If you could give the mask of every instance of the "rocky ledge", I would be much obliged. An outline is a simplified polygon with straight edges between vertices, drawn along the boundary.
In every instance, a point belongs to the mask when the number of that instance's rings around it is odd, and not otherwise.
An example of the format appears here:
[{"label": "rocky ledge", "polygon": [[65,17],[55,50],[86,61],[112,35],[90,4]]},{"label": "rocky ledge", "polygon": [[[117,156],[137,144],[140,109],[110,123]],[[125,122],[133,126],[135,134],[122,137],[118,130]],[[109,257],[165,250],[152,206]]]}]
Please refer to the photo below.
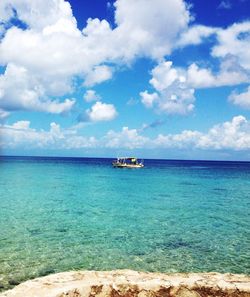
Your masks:
[{"label": "rocky ledge", "polygon": [[132,296],[145,297],[214,297],[250,297],[250,276],[244,275],[229,274],[209,273],[167,274],[139,272],[128,270],[117,270],[108,272],[85,271],[60,273],[27,281],[17,286],[13,289],[0,294],[0,297],[79,297],[83,296],[90,297],[98,296],[103,297],[109,296],[114,297],[128,297]]}]

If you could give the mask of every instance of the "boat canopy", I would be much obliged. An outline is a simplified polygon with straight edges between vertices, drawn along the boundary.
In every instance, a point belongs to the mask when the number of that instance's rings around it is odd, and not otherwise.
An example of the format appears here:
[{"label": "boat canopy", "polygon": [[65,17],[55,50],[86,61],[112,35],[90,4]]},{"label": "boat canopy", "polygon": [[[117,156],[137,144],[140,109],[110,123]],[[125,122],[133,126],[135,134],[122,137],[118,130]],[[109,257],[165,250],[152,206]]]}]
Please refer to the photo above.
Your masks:
[{"label": "boat canopy", "polygon": [[143,167],[143,160],[140,161],[140,163],[136,157],[118,157],[117,160],[113,161],[112,163],[114,167],[119,167],[126,168],[124,167],[132,168],[136,168]]},{"label": "boat canopy", "polygon": [[137,160],[137,158],[135,157],[119,157],[116,159],[121,160],[132,160],[130,161],[134,160]]}]

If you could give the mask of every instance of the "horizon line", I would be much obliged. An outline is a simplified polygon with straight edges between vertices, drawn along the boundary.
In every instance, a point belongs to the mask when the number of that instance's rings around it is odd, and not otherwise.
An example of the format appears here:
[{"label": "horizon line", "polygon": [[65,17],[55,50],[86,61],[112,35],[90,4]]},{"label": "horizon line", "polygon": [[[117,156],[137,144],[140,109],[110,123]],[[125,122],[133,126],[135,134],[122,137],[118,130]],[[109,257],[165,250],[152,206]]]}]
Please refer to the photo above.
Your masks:
[{"label": "horizon line", "polygon": [[[118,157],[97,157],[91,156],[93,157],[83,156],[56,156],[36,155],[6,155],[0,154],[0,158],[5,157],[9,158],[7,157],[22,158],[46,158],[71,159],[115,159]],[[178,159],[172,158],[168,159],[162,158],[141,158],[136,157],[137,159],[150,160],[172,161],[185,161],[208,162],[233,162],[250,163],[250,160],[223,160],[203,159]]]}]

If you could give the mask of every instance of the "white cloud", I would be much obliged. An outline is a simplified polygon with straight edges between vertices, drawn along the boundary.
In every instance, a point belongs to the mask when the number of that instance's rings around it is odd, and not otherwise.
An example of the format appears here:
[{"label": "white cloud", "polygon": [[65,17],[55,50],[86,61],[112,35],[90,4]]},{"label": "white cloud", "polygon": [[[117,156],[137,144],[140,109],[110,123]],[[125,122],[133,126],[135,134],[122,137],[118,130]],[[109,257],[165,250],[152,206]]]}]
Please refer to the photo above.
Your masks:
[{"label": "white cloud", "polygon": [[215,73],[209,68],[201,68],[195,63],[192,64],[186,69],[179,67],[173,67],[173,63],[170,61],[162,61],[151,71],[152,77],[149,82],[154,88],[154,92],[150,93],[148,91],[140,92],[141,102],[148,108],[155,108],[156,111],[161,112],[165,112],[169,114],[186,114],[190,112],[194,109],[195,95],[194,97],[195,89],[200,88],[206,88],[226,86],[232,86],[244,83],[250,83],[250,74],[243,67],[238,64],[238,59],[234,56],[226,56],[221,62],[219,71]]},{"label": "white cloud", "polygon": [[19,121],[15,123],[12,125],[13,130],[14,129],[21,130],[26,130],[30,129],[30,121]]},{"label": "white cloud", "polygon": [[[82,42],[81,38],[74,35],[70,35],[63,33],[53,33],[46,35],[42,32],[30,29],[28,30],[23,30],[12,26],[6,33],[3,39],[0,48],[0,60],[1,64],[13,63],[21,66],[25,68],[33,74],[39,73],[41,77],[47,76],[54,81],[56,79],[67,78],[78,73],[86,71],[89,69],[89,60],[87,60],[88,56],[89,52],[86,52],[84,57],[83,54],[84,48],[82,48]],[[86,61],[78,60],[83,57]]]},{"label": "white cloud", "polygon": [[85,137],[77,134],[77,129],[62,129],[59,124],[52,122],[48,131],[31,129],[29,121],[19,121],[11,125],[0,125],[1,143],[1,148],[16,148],[20,147],[23,149],[30,149],[34,148],[47,149],[66,149],[88,148],[95,147],[97,142],[94,137]]},{"label": "white cloud", "polygon": [[179,39],[176,44],[176,47],[184,47],[188,45],[197,45],[203,42],[204,39],[209,37],[214,34],[217,33],[219,29],[217,28],[210,27],[201,25],[195,25],[191,27],[190,27],[185,31],[182,33]]},{"label": "white cloud", "polygon": [[205,88],[225,86],[231,86],[250,82],[250,74],[245,70],[238,64],[238,60],[233,56],[228,56],[221,62],[220,69],[217,73],[213,73],[211,69],[207,68],[199,68],[198,65],[194,63],[189,66],[186,73],[187,82],[191,87],[198,88]]},{"label": "white cloud", "polygon": [[78,129],[73,127],[66,129],[62,129],[57,123],[51,123],[48,131],[32,129],[29,121],[20,121],[10,125],[0,125],[1,143],[1,148],[15,148],[20,147],[26,149],[36,148],[49,149],[63,149],[100,148],[105,148],[115,149],[120,148],[137,149],[141,148],[146,149],[160,149],[167,148],[210,150],[228,150],[237,151],[250,149],[250,121],[243,116],[239,115],[232,118],[232,120],[214,126],[205,133],[200,131],[186,130],[176,134],[159,134],[156,138],[151,138],[141,135],[144,130],[131,129],[124,127],[119,131],[108,131],[105,135],[98,139],[94,137],[86,137],[78,134]]},{"label": "white cloud", "polygon": [[138,131],[135,129],[130,129],[127,127],[123,127],[121,132],[109,131],[104,138],[104,146],[110,148],[126,148],[130,149],[141,148],[147,146],[149,139],[146,137],[139,135]]},{"label": "white cloud", "polygon": [[[169,54],[180,33],[186,29],[190,18],[188,10],[183,0],[156,0],[153,6],[146,0],[116,0],[114,7],[116,27],[112,29],[106,20],[89,19],[86,27],[81,32],[77,27],[76,20],[73,15],[69,2],[62,0],[40,0],[31,2],[27,0],[2,0],[0,5],[0,18],[2,23],[7,23],[10,18],[16,17],[28,26],[24,29],[13,26],[7,30],[0,43],[0,64],[9,67],[13,65],[26,73],[25,89],[10,100],[13,110],[27,108],[22,95],[26,92],[32,102],[36,101],[35,110],[46,110],[46,108],[36,108],[39,104],[43,105],[44,98],[66,95],[74,90],[72,81],[75,76],[82,78],[85,86],[91,86],[112,78],[113,64],[128,64],[138,56],[144,56],[156,59],[162,58],[165,54]],[[4,96],[4,106],[0,105],[3,110],[9,100]],[[30,110],[34,107],[31,103]],[[9,85],[15,84],[9,81]],[[29,82],[33,81],[32,87]],[[46,98],[48,102],[53,101]]]},{"label": "white cloud", "polygon": [[142,103],[148,108],[152,108],[155,102],[157,102],[159,98],[159,95],[156,93],[148,93],[147,89],[146,91],[142,92],[140,92],[141,100]]},{"label": "white cloud", "polygon": [[61,19],[68,19],[73,20],[72,11],[69,2],[62,0],[51,1],[47,0],[38,0],[34,1],[20,0],[1,0],[0,9],[1,12],[0,17],[0,21],[6,21],[12,17],[14,17],[14,8],[16,11],[19,19],[28,25],[31,29],[42,30],[43,28],[54,24]]},{"label": "white cloud", "polygon": [[41,111],[58,114],[63,113],[70,111],[75,103],[75,99],[67,99],[60,103],[58,100],[50,100],[46,95],[44,89],[44,85],[34,76],[30,75],[26,68],[22,67],[19,67],[14,64],[8,64],[4,74],[0,76],[0,106],[3,110],[7,111],[18,110],[30,110]]},{"label": "white cloud", "polygon": [[183,71],[173,68],[171,61],[163,61],[156,66],[152,71],[152,78],[149,83],[155,88],[156,92],[152,93],[148,93],[147,91],[140,93],[142,103],[147,107],[155,107],[156,111],[161,112],[172,114],[186,114],[192,111],[194,107],[194,91],[186,82],[186,77],[182,73]]},{"label": "white cloud", "polygon": [[[176,47],[183,47],[189,45],[196,45],[201,43],[206,38],[212,35],[215,35],[215,44],[211,50],[211,56],[219,59],[219,62],[222,62],[219,73],[213,74],[210,69],[201,69],[197,72],[193,67],[194,75],[192,78],[193,82],[197,83],[198,87],[215,86],[233,85],[249,81],[250,59],[250,53],[249,49],[250,45],[250,21],[244,21],[246,22],[236,23],[225,29],[221,28],[216,28],[198,25],[193,26],[189,28],[181,34],[180,38],[176,44]],[[225,8],[229,8],[230,1],[221,1],[221,7]],[[204,80],[200,83],[199,80],[201,81],[204,76]]]},{"label": "white cloud", "polygon": [[171,61],[167,61],[159,64],[152,70],[152,78],[150,81],[151,85],[158,91],[162,91],[167,88],[171,86],[177,79],[181,82],[185,82],[185,77],[180,76],[176,69],[171,67],[173,63]]},{"label": "white cloud", "polygon": [[228,29],[218,31],[217,34],[218,44],[212,48],[212,55],[215,57],[222,58],[228,55],[232,55],[238,58],[240,65],[244,68],[250,70],[250,53],[249,49],[250,45],[250,22],[246,21],[241,23],[235,24],[227,28]]},{"label": "white cloud", "polygon": [[157,147],[162,148],[178,148],[180,149],[195,148],[196,144],[201,136],[203,134],[197,131],[184,130],[179,134],[170,134],[166,135],[160,134],[158,136],[154,141],[154,145]]},{"label": "white cloud", "polygon": [[105,65],[100,65],[102,66],[95,66],[92,70],[88,72],[85,78],[84,85],[88,87],[98,84],[110,79],[112,76],[112,72],[111,68]]},{"label": "white cloud", "polygon": [[231,149],[235,150],[250,149],[250,123],[245,117],[241,116],[235,116],[231,122],[226,122],[222,124],[217,125],[210,129],[209,132],[201,137],[200,138],[196,146],[199,148],[208,149],[206,148],[217,149]]},{"label": "white cloud", "polygon": [[[1,42],[0,47],[0,63],[7,66],[5,72],[1,77],[1,81],[0,92],[2,95],[0,99],[0,107],[6,111],[11,110],[32,110],[59,113],[65,112],[70,110],[74,104],[74,100],[68,99],[62,102],[55,98],[73,92],[73,85],[72,80],[75,75],[79,75],[84,78],[93,68],[93,66],[103,60],[103,56],[99,57],[93,53],[88,41],[77,27],[69,3],[62,0],[48,1],[49,0],[32,2],[26,0],[14,1],[4,1],[7,6],[10,5],[16,9],[18,17],[29,26],[27,30],[14,27],[10,28],[6,33]],[[107,75],[108,70],[101,65],[102,69],[94,68],[94,74],[92,78],[92,82],[99,82],[109,78],[111,74]]]},{"label": "white cloud", "polygon": [[153,6],[150,1],[140,0],[119,0],[115,2],[116,11],[115,14],[115,19],[117,27],[114,31],[117,41],[123,45],[123,54],[126,59],[131,59],[136,55],[152,57],[157,59],[161,58],[165,55],[170,53],[173,46],[179,35],[187,26],[190,19],[189,12],[183,0],[155,0]]},{"label": "white cloud", "polygon": [[[0,4],[0,19],[3,24],[7,24],[11,17],[17,17],[28,26],[22,29],[13,26],[6,31],[0,43],[0,64],[7,67],[5,73],[0,76],[0,108],[5,114],[14,110],[32,110],[59,113],[68,112],[73,106],[75,102],[72,98],[61,102],[57,98],[71,94],[74,90],[74,80],[76,76],[83,80],[83,85],[90,87],[111,79],[116,65],[128,65],[138,57],[148,57],[161,61],[158,66],[153,69],[151,84],[155,89],[150,93],[146,91],[141,93],[142,101],[147,107],[154,107],[160,112],[185,114],[194,109],[194,88],[229,85],[233,85],[249,81],[249,74],[245,71],[250,69],[249,42],[250,21],[233,25],[225,30],[198,25],[188,28],[191,17],[184,0],[155,0],[153,5],[149,0],[117,0],[114,5],[115,28],[111,28],[110,24],[105,20],[89,19],[85,28],[79,30],[71,8],[69,2],[62,0],[40,0],[36,1],[20,0],[2,0]],[[171,52],[174,48],[191,44],[198,44],[214,33],[219,43],[212,50],[212,56],[227,60],[234,58],[236,62],[229,67],[224,63],[218,73],[213,73],[212,69],[200,68],[196,64],[192,64],[187,70],[174,68],[169,64],[163,64],[162,59]],[[13,85],[17,86],[15,91]],[[11,74],[15,72],[16,76]]]},{"label": "white cloud", "polygon": [[179,134],[167,135],[159,135],[155,142],[156,145],[162,147],[171,148],[175,147],[180,148],[205,149],[220,150],[224,149],[231,150],[245,150],[250,149],[250,123],[245,117],[241,116],[236,116],[229,122],[225,122],[221,124],[216,125],[210,129],[207,133],[203,133],[196,131],[186,130]]},{"label": "white cloud", "polygon": [[87,102],[97,101],[101,99],[100,95],[97,94],[95,90],[87,90],[85,94],[84,95],[84,100]]},{"label": "white cloud", "polygon": [[246,109],[250,109],[250,85],[247,90],[245,92],[239,93],[235,92],[235,91],[231,93],[229,97],[229,101],[230,101],[234,104]]},{"label": "white cloud", "polygon": [[66,35],[71,36],[79,37],[80,35],[80,33],[76,26],[76,22],[73,17],[70,19],[59,19],[55,24],[48,26],[46,26],[43,30],[43,32],[44,36],[48,36],[53,34],[56,33],[62,33]]},{"label": "white cloud", "polygon": [[94,122],[103,121],[109,121],[114,119],[118,114],[113,104],[108,104],[98,101],[89,109],[86,112],[87,115],[89,120]]}]

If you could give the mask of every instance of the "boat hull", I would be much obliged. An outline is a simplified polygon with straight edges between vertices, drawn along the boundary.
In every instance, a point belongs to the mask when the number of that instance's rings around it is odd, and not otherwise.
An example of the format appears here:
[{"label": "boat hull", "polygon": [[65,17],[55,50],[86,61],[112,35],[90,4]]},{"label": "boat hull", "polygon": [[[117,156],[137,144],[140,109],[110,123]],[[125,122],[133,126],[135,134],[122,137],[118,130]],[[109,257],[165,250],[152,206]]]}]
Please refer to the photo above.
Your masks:
[{"label": "boat hull", "polygon": [[113,167],[118,168],[141,168],[145,166],[142,164],[117,164],[113,163]]}]

